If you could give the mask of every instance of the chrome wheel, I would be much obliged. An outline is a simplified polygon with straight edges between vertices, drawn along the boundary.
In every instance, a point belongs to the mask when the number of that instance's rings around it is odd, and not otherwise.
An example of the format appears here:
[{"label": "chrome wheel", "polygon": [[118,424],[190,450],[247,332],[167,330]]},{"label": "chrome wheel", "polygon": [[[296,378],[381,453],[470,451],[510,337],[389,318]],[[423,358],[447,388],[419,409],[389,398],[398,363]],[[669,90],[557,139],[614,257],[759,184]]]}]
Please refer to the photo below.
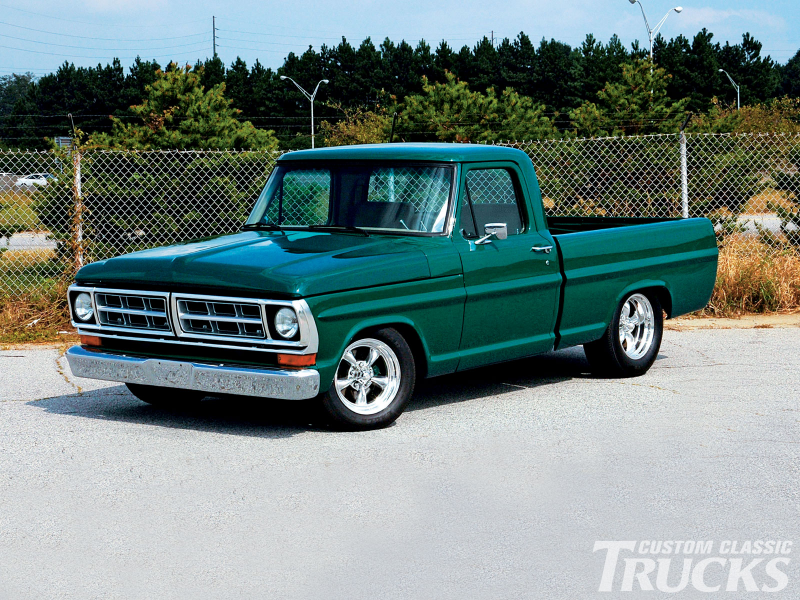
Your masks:
[{"label": "chrome wheel", "polygon": [[655,320],[653,308],[648,298],[642,294],[632,294],[625,302],[621,310],[619,321],[619,340],[624,353],[630,358],[636,360],[644,356],[649,350],[652,344],[655,328]]},{"label": "chrome wheel", "polygon": [[346,408],[355,413],[362,415],[373,415],[386,409],[396,397],[400,386],[401,376],[400,362],[392,348],[382,341],[371,338],[364,338],[350,344],[345,351],[336,373],[334,385],[338,397]]}]

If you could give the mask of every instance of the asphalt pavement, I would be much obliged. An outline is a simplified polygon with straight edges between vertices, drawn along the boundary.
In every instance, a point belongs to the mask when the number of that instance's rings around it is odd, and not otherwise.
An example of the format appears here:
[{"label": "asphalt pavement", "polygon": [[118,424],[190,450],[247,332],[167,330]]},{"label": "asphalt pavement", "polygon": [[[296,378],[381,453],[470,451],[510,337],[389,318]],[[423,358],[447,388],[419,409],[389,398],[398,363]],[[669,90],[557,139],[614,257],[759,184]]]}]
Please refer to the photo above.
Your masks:
[{"label": "asphalt pavement", "polygon": [[[333,432],[310,403],[210,399],[188,411],[163,411],[139,402],[122,386],[72,378],[57,348],[0,351],[0,599],[201,598],[447,599],[490,598],[582,599],[587,598],[800,598],[800,401],[800,354],[796,327],[742,330],[667,331],[658,361],[646,376],[625,380],[594,378],[580,348],[424,382],[406,413],[389,429],[360,433]],[[611,571],[611,593],[599,592],[609,552],[594,547],[602,541],[675,541],[712,541],[711,553],[644,555],[622,550]],[[722,542],[792,541],[777,568],[786,579],[780,592],[781,577],[764,569],[777,555],[732,554]],[[671,557],[668,585],[681,586],[681,564],[691,559],[692,577],[680,592],[669,594],[648,567]],[[737,591],[728,592],[733,561],[762,559],[746,574],[733,580]],[[717,557],[697,579],[698,563]],[[697,591],[703,586],[720,586],[718,593]]]}]

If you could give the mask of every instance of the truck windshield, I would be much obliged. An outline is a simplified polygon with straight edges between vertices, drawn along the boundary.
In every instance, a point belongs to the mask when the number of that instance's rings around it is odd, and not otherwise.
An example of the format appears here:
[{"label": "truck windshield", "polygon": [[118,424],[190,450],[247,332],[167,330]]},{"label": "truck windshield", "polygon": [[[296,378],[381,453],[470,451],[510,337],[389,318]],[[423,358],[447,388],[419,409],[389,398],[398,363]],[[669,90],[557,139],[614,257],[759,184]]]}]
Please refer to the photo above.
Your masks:
[{"label": "truck windshield", "polygon": [[451,165],[349,164],[340,166],[332,165],[281,165],[276,167],[247,222],[246,227],[315,228],[336,228],[380,230],[394,232],[445,233],[450,207],[455,168]]}]

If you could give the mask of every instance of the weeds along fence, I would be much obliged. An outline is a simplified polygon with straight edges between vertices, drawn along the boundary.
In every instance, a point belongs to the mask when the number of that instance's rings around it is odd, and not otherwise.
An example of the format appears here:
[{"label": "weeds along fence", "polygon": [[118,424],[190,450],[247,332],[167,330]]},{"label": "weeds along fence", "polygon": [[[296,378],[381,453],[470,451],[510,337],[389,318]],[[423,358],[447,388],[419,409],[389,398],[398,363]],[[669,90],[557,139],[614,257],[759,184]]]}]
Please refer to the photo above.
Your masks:
[{"label": "weeds along fence", "polygon": [[[7,296],[64,285],[83,264],[140,249],[237,231],[252,207],[275,164],[278,154],[250,151],[104,151],[42,152],[0,151],[0,295]],[[706,216],[713,220],[721,248],[734,247],[738,253],[766,256],[800,256],[800,135],[765,134],[711,135],[675,135],[614,138],[551,140],[503,143],[527,152],[536,167],[547,213],[562,215],[648,216],[661,217]]]}]

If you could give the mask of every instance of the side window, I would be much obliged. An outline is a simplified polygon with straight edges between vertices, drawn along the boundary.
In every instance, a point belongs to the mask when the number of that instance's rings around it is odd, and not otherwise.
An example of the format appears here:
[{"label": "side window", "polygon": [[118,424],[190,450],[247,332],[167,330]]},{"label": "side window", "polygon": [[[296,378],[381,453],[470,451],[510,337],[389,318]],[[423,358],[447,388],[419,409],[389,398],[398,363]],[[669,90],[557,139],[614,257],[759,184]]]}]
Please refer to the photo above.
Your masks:
[{"label": "side window", "polygon": [[[477,234],[481,236],[487,223],[506,223],[509,236],[521,233],[524,228],[516,191],[511,174],[508,170],[499,168],[492,169],[475,169],[468,171],[466,178],[467,189],[477,227]],[[471,219],[468,206],[463,206],[462,211],[462,227],[469,234],[475,230],[473,225],[465,226]]]},{"label": "side window", "polygon": [[268,207],[267,218],[270,223],[289,225],[302,225],[325,224],[328,218],[331,186],[331,172],[326,169],[314,169],[302,170],[298,169],[286,172],[283,178],[281,186]]}]

